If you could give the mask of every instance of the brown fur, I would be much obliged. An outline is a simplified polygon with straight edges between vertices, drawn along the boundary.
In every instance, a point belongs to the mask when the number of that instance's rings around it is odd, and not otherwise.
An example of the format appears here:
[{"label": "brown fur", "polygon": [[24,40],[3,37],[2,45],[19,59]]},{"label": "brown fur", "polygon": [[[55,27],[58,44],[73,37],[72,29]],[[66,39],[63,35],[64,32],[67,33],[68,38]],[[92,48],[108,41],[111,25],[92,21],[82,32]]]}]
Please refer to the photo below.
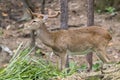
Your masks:
[{"label": "brown fur", "polygon": [[106,49],[106,48],[108,44],[108,43],[112,38],[107,30],[104,29],[100,27],[96,26],[86,27],[73,29],[65,30],[60,30],[51,32],[47,30],[46,26],[43,21],[39,20],[40,19],[36,19],[32,21],[31,22],[28,27],[28,28],[33,30],[37,30],[38,37],[43,43],[49,47],[51,47],[52,48],[54,53],[59,56],[60,60],[60,69],[64,69],[66,64],[67,51],[68,52],[73,52],[74,55],[75,52],[79,52],[78,55],[85,54],[87,54],[91,52],[96,51],[99,58],[104,62],[109,62],[109,60],[107,56]]}]

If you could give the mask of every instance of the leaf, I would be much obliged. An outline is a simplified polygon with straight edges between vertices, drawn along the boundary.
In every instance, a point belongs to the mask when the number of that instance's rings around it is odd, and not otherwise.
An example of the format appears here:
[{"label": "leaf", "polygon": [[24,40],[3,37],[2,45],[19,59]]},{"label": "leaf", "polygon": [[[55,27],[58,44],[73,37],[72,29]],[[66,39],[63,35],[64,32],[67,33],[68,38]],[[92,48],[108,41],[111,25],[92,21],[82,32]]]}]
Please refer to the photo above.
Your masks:
[{"label": "leaf", "polygon": [[8,14],[4,12],[2,12],[2,16],[6,17],[7,15],[8,17]]},{"label": "leaf", "polygon": [[42,51],[39,49],[35,52],[38,54]]},{"label": "leaf", "polygon": [[92,66],[92,67],[94,71],[98,71],[100,68],[100,63],[97,63]]},{"label": "leaf", "polygon": [[86,64],[82,64],[80,68],[80,69],[84,70],[87,69],[87,65]]}]

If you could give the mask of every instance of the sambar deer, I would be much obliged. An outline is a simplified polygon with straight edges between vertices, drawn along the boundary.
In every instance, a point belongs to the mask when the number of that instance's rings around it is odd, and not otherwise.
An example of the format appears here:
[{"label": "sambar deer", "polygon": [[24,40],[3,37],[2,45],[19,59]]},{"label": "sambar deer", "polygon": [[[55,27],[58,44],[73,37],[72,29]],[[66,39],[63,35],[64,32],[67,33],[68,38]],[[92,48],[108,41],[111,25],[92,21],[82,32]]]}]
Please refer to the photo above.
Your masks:
[{"label": "sambar deer", "polygon": [[[112,38],[108,31],[98,26],[85,27],[73,29],[64,30],[52,31],[47,30],[47,28],[44,21],[42,19],[38,18],[37,18],[33,20],[27,25],[27,29],[32,30],[36,30],[37,32],[38,37],[42,42],[42,43],[51,48],[52,48],[53,52],[58,56],[59,56],[60,60],[60,69],[62,70],[66,67],[66,63],[67,53],[77,54],[78,55],[83,55],[91,53],[89,52],[93,52],[95,51],[97,55],[100,59],[101,60],[104,62],[109,62],[109,59],[106,52],[106,48],[109,42]],[[91,67],[90,65],[89,67]]]}]

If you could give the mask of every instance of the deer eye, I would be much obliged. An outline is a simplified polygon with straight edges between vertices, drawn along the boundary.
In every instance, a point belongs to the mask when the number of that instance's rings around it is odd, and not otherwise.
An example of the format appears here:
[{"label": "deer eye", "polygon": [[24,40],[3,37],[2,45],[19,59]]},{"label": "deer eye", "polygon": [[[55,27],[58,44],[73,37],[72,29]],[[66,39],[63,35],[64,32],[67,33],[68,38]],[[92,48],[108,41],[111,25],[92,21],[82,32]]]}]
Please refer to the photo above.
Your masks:
[{"label": "deer eye", "polygon": [[35,22],[37,21],[32,21]]}]

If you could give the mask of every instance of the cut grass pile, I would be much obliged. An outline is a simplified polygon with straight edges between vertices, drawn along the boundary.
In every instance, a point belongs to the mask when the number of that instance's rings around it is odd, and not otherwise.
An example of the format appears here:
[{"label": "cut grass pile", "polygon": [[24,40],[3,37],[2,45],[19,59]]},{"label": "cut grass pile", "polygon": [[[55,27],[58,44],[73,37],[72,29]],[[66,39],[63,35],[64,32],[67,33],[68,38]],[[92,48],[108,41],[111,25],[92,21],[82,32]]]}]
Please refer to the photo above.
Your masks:
[{"label": "cut grass pile", "polygon": [[32,50],[29,49],[25,47],[22,49],[21,49],[23,44],[21,44],[16,51],[16,52],[10,61],[10,62],[6,68],[0,70],[0,80],[53,80],[58,77],[65,77],[70,75],[76,72],[77,68],[75,64],[71,64],[70,66],[70,70],[68,74],[67,72],[67,69],[63,70],[64,71],[59,71],[57,67],[53,64],[52,63],[40,58],[38,59],[35,58],[35,59],[31,57],[30,56]]}]

